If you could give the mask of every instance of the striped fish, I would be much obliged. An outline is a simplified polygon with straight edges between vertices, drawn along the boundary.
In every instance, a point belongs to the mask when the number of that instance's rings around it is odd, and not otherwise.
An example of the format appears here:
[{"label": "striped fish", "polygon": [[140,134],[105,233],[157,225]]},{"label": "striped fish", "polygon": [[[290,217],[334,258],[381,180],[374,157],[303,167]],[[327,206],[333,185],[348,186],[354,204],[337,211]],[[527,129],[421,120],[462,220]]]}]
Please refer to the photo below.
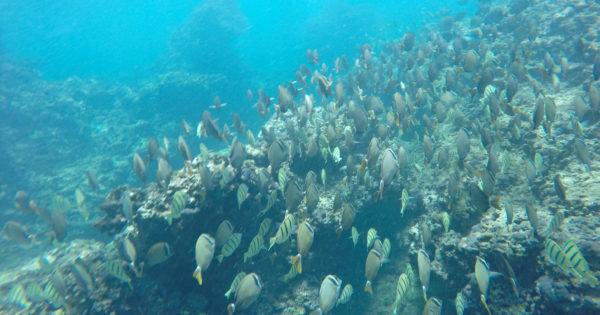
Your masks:
[{"label": "striped fish", "polygon": [[398,307],[402,300],[406,295],[410,287],[410,281],[408,277],[405,273],[402,273],[399,277],[397,283],[396,292],[396,296],[394,304],[394,314],[397,314],[398,310]]},{"label": "striped fish", "polygon": [[249,145],[253,147],[255,146],[255,138],[252,132],[248,129],[246,133],[246,139]]},{"label": "striped fish", "polygon": [[51,205],[53,210],[58,211],[65,213],[71,208],[71,204],[70,203],[64,196],[60,195],[55,195],[52,200]]},{"label": "striped fish", "polygon": [[359,234],[356,228],[357,227],[352,226],[351,231],[351,236],[353,243],[354,247],[355,247],[357,243],[359,238]]},{"label": "striped fish", "polygon": [[133,286],[132,285],[130,276],[126,273],[126,271],[124,267],[124,264],[119,261],[115,261],[109,260],[105,262],[105,268],[108,274],[109,274],[121,281],[128,284],[129,288],[133,290]]},{"label": "striped fish", "polygon": [[229,290],[223,295],[227,298],[225,299],[229,299],[230,295],[235,293],[239,283],[246,275],[246,273],[244,272],[239,272],[234,278],[231,284]]},{"label": "striped fish", "polygon": [[386,259],[389,257],[391,250],[391,244],[389,239],[387,238],[385,238],[382,245],[382,251],[381,249],[384,258]]},{"label": "striped fish", "polygon": [[270,218],[265,218],[261,223],[259,229],[258,234],[264,237],[268,232],[270,229],[270,228],[272,221]]},{"label": "striped fish", "polygon": [[79,285],[83,288],[89,293],[95,290],[94,279],[88,271],[81,258],[77,258],[76,261],[71,264],[71,269]]},{"label": "striped fish", "polygon": [[216,257],[216,259],[220,264],[224,258],[224,257],[228,257],[232,255],[240,244],[242,236],[242,233],[234,233],[228,240],[221,248],[221,254]]},{"label": "striped fish", "polygon": [[241,183],[238,187],[237,191],[237,195],[238,209],[240,209],[242,204],[246,199],[248,196],[248,187],[245,183]]},{"label": "striped fish", "polygon": [[566,258],[569,262],[574,274],[580,278],[584,278],[591,286],[595,286],[598,284],[598,280],[595,277],[590,270],[588,263],[573,240],[568,240],[564,245],[564,252]]},{"label": "striped fish", "polygon": [[402,216],[407,206],[409,198],[408,193],[406,189],[403,189],[402,192],[401,197],[401,201],[402,203],[400,212]]},{"label": "striped fish", "polygon": [[13,285],[11,289],[8,294],[7,299],[8,303],[13,304],[15,304],[23,308],[28,308],[32,304],[27,300],[26,295],[25,289],[22,285],[18,284],[20,285]]},{"label": "striped fish", "polygon": [[367,251],[370,249],[374,242],[377,236],[377,232],[374,228],[370,228],[368,231],[367,236]]},{"label": "striped fish", "polygon": [[188,203],[189,199],[188,195],[185,191],[181,190],[180,190],[175,193],[171,202],[171,214],[172,218],[179,218],[181,213],[181,212]]},{"label": "striped fish", "polygon": [[288,273],[283,276],[282,279],[285,283],[286,282],[295,278],[298,274],[297,268],[292,264]]},{"label": "striped fish", "polygon": [[58,308],[65,306],[66,306],[65,298],[56,290],[52,283],[53,282],[49,282],[45,285],[43,293],[45,297],[46,300],[55,307]]},{"label": "striped fish", "polygon": [[565,254],[562,249],[555,241],[550,238],[548,238],[545,243],[545,248],[548,256],[551,262],[559,266],[565,272],[569,273],[571,269],[570,261],[566,259]]},{"label": "striped fish", "polygon": [[353,288],[351,284],[346,284],[343,289],[338,300],[336,304],[336,306],[340,304],[345,304],[349,302],[351,297],[352,296],[354,292]]},{"label": "striped fish", "polygon": [[293,229],[295,224],[295,219],[293,215],[289,213],[285,215],[284,219],[277,232],[275,236],[270,239],[270,243],[269,250],[272,248],[275,243],[281,244],[288,240],[289,236],[293,233]]},{"label": "striped fish", "polygon": [[287,174],[285,170],[286,169],[280,168],[278,172],[278,180],[281,191],[284,192],[285,190],[285,186],[287,182]]},{"label": "striped fish", "polygon": [[263,247],[264,241],[264,239],[262,235],[258,234],[252,240],[247,251],[243,254],[243,260],[244,264],[248,259],[253,257],[258,254]]},{"label": "striped fish", "polygon": [[85,204],[85,197],[82,191],[78,188],[75,191],[75,196],[77,204],[78,209],[80,213],[86,221],[88,220],[90,215]]},{"label": "striped fish", "polygon": [[275,203],[276,201],[277,196],[277,192],[276,190],[272,190],[269,196],[266,207],[262,210],[260,214],[263,215],[269,210],[270,210]]},{"label": "striped fish", "polygon": [[463,315],[465,307],[465,298],[462,292],[459,292],[456,297],[455,300],[456,311],[457,315]]},{"label": "striped fish", "polygon": [[40,302],[44,301],[46,297],[45,296],[43,290],[39,284],[33,282],[26,285],[25,290],[27,298],[34,302]]}]

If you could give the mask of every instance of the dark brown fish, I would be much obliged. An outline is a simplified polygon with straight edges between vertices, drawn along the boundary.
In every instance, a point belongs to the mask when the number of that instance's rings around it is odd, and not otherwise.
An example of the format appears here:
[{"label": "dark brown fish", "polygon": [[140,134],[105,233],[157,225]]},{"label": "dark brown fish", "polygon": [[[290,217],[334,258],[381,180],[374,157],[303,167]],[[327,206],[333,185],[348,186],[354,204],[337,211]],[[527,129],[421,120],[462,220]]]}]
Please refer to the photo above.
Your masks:
[{"label": "dark brown fish", "polygon": [[564,201],[567,199],[566,190],[566,189],[562,182],[561,178],[559,174],[556,174],[554,178],[554,187],[556,192],[560,199]]},{"label": "dark brown fish", "polygon": [[203,113],[202,118],[203,130],[204,134],[212,137],[220,141],[228,142],[227,141],[223,134],[218,127],[216,123],[212,118],[210,112],[209,112],[205,110]]},{"label": "dark brown fish", "polygon": [[539,98],[538,98],[536,102],[536,106],[533,115],[533,128],[534,130],[538,128],[542,123],[544,119],[545,108],[543,99]]},{"label": "dark brown fish", "polygon": [[459,160],[464,161],[467,155],[470,151],[470,141],[469,137],[462,127],[458,132],[456,140],[457,150],[459,158]]},{"label": "dark brown fish", "polygon": [[280,166],[281,162],[285,160],[286,150],[286,148],[284,144],[279,139],[278,141],[274,141],[270,146],[267,155],[272,172],[273,171],[278,170]]},{"label": "dark brown fish", "polygon": [[296,210],[302,199],[302,191],[299,186],[297,182],[293,181],[291,181],[287,186],[284,196],[285,198],[286,209],[287,209],[292,212]]},{"label": "dark brown fish", "polygon": [[472,72],[477,69],[479,65],[480,57],[478,53],[477,55],[477,52],[473,50],[468,50],[464,57],[463,66],[465,72]]},{"label": "dark brown fish", "polygon": [[216,109],[217,112],[219,112],[221,108],[226,106],[228,104],[224,103],[221,103],[219,96],[216,96],[213,103],[214,105],[210,107]]},{"label": "dark brown fish", "polygon": [[423,137],[423,147],[425,159],[426,164],[427,163],[429,163],[433,157],[433,144],[429,136],[425,135]]},{"label": "dark brown fish", "polygon": [[2,232],[7,239],[11,240],[23,245],[30,245],[32,237],[28,234],[22,225],[15,221],[7,221],[3,227]]},{"label": "dark brown fish", "polygon": [[232,166],[237,169],[242,166],[242,165],[246,158],[246,152],[244,147],[242,143],[240,143],[237,139],[237,137],[235,137],[232,144],[230,149],[229,160]]},{"label": "dark brown fish", "polygon": [[62,242],[66,236],[67,230],[67,220],[65,214],[60,211],[56,210],[51,212],[51,227],[53,231],[52,238],[56,239],[58,242]]},{"label": "dark brown fish", "polygon": [[148,162],[154,160],[154,158],[158,155],[159,151],[159,148],[157,139],[153,137],[151,137],[148,142],[148,151],[147,160]]},{"label": "dark brown fish", "polygon": [[97,179],[93,171],[89,170],[88,170],[86,174],[87,183],[89,187],[97,193],[99,190],[99,184]]},{"label": "dark brown fish", "polygon": [[192,159],[191,153],[189,148],[185,140],[182,136],[179,136],[178,141],[177,148],[180,153],[185,161],[191,161]]},{"label": "dark brown fish", "polygon": [[133,161],[134,171],[137,176],[142,182],[145,186],[146,182],[146,167],[141,157],[138,153],[135,153],[134,156]]},{"label": "dark brown fish", "polygon": [[238,133],[243,133],[245,130],[245,126],[244,124],[237,113],[234,113],[233,120],[233,125],[234,127]]}]

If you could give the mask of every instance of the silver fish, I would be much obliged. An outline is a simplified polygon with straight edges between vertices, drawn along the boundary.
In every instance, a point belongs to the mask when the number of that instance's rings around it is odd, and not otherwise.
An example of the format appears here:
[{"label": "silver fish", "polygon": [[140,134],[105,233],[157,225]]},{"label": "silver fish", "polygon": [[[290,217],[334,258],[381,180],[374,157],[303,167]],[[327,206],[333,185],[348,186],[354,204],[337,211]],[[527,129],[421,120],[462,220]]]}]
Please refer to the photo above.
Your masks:
[{"label": "silver fish", "polygon": [[233,314],[237,308],[238,309],[242,310],[246,309],[255,302],[258,298],[261,292],[263,284],[260,279],[256,273],[248,274],[241,280],[236,289],[235,296],[235,302],[228,305],[227,309],[229,315]]},{"label": "silver fish", "polygon": [[204,233],[199,236],[196,242],[195,249],[195,258],[197,266],[193,274],[194,278],[198,280],[199,285],[202,285],[202,272],[208,269],[213,258],[215,249],[215,240],[209,235]]}]

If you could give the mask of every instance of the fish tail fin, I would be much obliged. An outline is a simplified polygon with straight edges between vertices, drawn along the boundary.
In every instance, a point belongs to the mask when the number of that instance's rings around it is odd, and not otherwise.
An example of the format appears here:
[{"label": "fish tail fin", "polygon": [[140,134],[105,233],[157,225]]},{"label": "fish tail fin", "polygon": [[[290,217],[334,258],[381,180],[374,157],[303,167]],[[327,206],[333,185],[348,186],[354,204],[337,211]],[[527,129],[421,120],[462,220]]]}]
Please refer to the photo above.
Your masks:
[{"label": "fish tail fin", "polygon": [[269,250],[271,249],[276,242],[276,237],[272,237],[271,239],[270,237],[270,245],[268,249]]},{"label": "fish tail fin", "polygon": [[492,206],[498,210],[502,210],[502,207],[500,205],[500,200],[502,197],[502,195],[498,195],[492,199]]},{"label": "fish tail fin", "polygon": [[590,272],[586,272],[584,275],[584,278],[585,280],[590,286],[595,287],[597,286],[599,282],[597,278]]},{"label": "fish tail fin", "polygon": [[298,272],[298,274],[302,274],[302,259],[301,254],[297,254],[296,256],[292,256],[291,259],[292,265],[293,263],[295,267]]},{"label": "fish tail fin", "polygon": [[224,257],[224,256],[225,255],[221,254],[217,256],[216,259],[219,263],[220,264],[221,264]]},{"label": "fish tail fin", "polygon": [[486,302],[485,296],[483,295],[481,295],[481,301],[486,309],[489,315],[491,315],[491,312]]},{"label": "fish tail fin", "polygon": [[202,277],[201,268],[199,267],[197,267],[193,273],[193,277],[196,278],[200,286],[201,284],[202,286]]},{"label": "fish tail fin", "polygon": [[427,302],[427,295],[426,288],[425,286],[421,287],[423,288],[423,296],[425,301]]},{"label": "fish tail fin", "polygon": [[228,315],[232,315],[235,311],[235,305],[236,304],[232,303],[227,306]]},{"label": "fish tail fin", "polygon": [[371,295],[373,294],[372,285],[371,286],[371,281],[367,280],[364,290],[366,292],[370,294]]},{"label": "fish tail fin", "polygon": [[244,253],[243,258],[243,262],[246,263],[246,262],[248,258],[248,257],[247,253]]}]

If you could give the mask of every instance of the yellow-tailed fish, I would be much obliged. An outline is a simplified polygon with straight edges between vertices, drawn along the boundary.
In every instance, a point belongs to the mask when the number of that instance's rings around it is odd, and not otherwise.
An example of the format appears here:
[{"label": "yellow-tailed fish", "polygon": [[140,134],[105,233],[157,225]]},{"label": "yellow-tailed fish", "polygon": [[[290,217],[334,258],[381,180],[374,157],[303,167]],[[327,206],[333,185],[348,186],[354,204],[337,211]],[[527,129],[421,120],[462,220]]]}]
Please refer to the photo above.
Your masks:
[{"label": "yellow-tailed fish", "polygon": [[321,314],[325,314],[332,310],[335,307],[339,297],[341,289],[342,280],[338,277],[334,275],[327,275],[323,280],[320,287],[319,294],[319,308],[316,310],[310,313],[310,315]]},{"label": "yellow-tailed fish", "polygon": [[380,267],[383,261],[382,254],[376,249],[374,248],[368,253],[365,265],[365,270],[366,282],[365,286],[364,291],[372,295],[373,293],[372,287],[372,283],[377,275]]},{"label": "yellow-tailed fish", "polygon": [[231,295],[232,293],[233,295],[236,291],[237,287],[242,279],[246,276],[246,273],[244,272],[239,272],[234,278],[231,284],[229,290],[223,295],[227,298],[225,299],[229,299]]},{"label": "yellow-tailed fish", "polygon": [[295,219],[293,214],[290,213],[286,214],[282,223],[279,228],[274,237],[270,238],[269,251],[275,243],[281,244],[288,240],[289,236],[293,233],[293,229],[295,224]]},{"label": "yellow-tailed fish", "polygon": [[246,309],[256,301],[261,292],[262,288],[262,283],[258,275],[254,273],[248,274],[241,280],[236,289],[235,296],[235,302],[230,304],[227,306],[228,314],[230,315],[234,313],[236,309],[242,310]]},{"label": "yellow-tailed fish", "polygon": [[431,269],[431,263],[428,254],[421,248],[418,253],[418,262],[419,276],[422,286],[424,300],[427,301],[427,290],[429,286],[430,275]]},{"label": "yellow-tailed fish", "polygon": [[291,257],[291,262],[295,265],[297,269],[299,274],[302,274],[302,257],[307,255],[309,250],[312,245],[314,237],[314,230],[307,221],[303,221],[299,226],[296,235],[297,235],[297,239],[298,255]]},{"label": "yellow-tailed fish", "polygon": [[373,244],[373,243],[377,237],[377,232],[374,228],[370,228],[367,233],[367,251],[370,249]]},{"label": "yellow-tailed fish", "polygon": [[224,257],[228,257],[232,255],[240,244],[242,236],[242,233],[234,233],[229,239],[221,248],[221,252],[216,258],[216,260],[220,263],[221,263]]},{"label": "yellow-tailed fish", "polygon": [[264,242],[264,238],[261,234],[257,234],[252,240],[247,251],[243,254],[243,260],[244,264],[248,259],[253,257],[258,254],[263,247]]},{"label": "yellow-tailed fish", "polygon": [[475,270],[475,274],[476,280],[480,290],[481,296],[481,301],[489,314],[491,315],[491,312],[487,304],[486,299],[487,291],[489,284],[490,276],[490,272],[489,267],[486,261],[482,258],[478,256],[476,259]]},{"label": "yellow-tailed fish", "polygon": [[193,274],[194,278],[196,278],[199,284],[202,285],[202,272],[207,270],[209,267],[214,255],[215,245],[215,240],[209,235],[203,232],[198,238],[195,247],[195,258],[197,266]]}]

